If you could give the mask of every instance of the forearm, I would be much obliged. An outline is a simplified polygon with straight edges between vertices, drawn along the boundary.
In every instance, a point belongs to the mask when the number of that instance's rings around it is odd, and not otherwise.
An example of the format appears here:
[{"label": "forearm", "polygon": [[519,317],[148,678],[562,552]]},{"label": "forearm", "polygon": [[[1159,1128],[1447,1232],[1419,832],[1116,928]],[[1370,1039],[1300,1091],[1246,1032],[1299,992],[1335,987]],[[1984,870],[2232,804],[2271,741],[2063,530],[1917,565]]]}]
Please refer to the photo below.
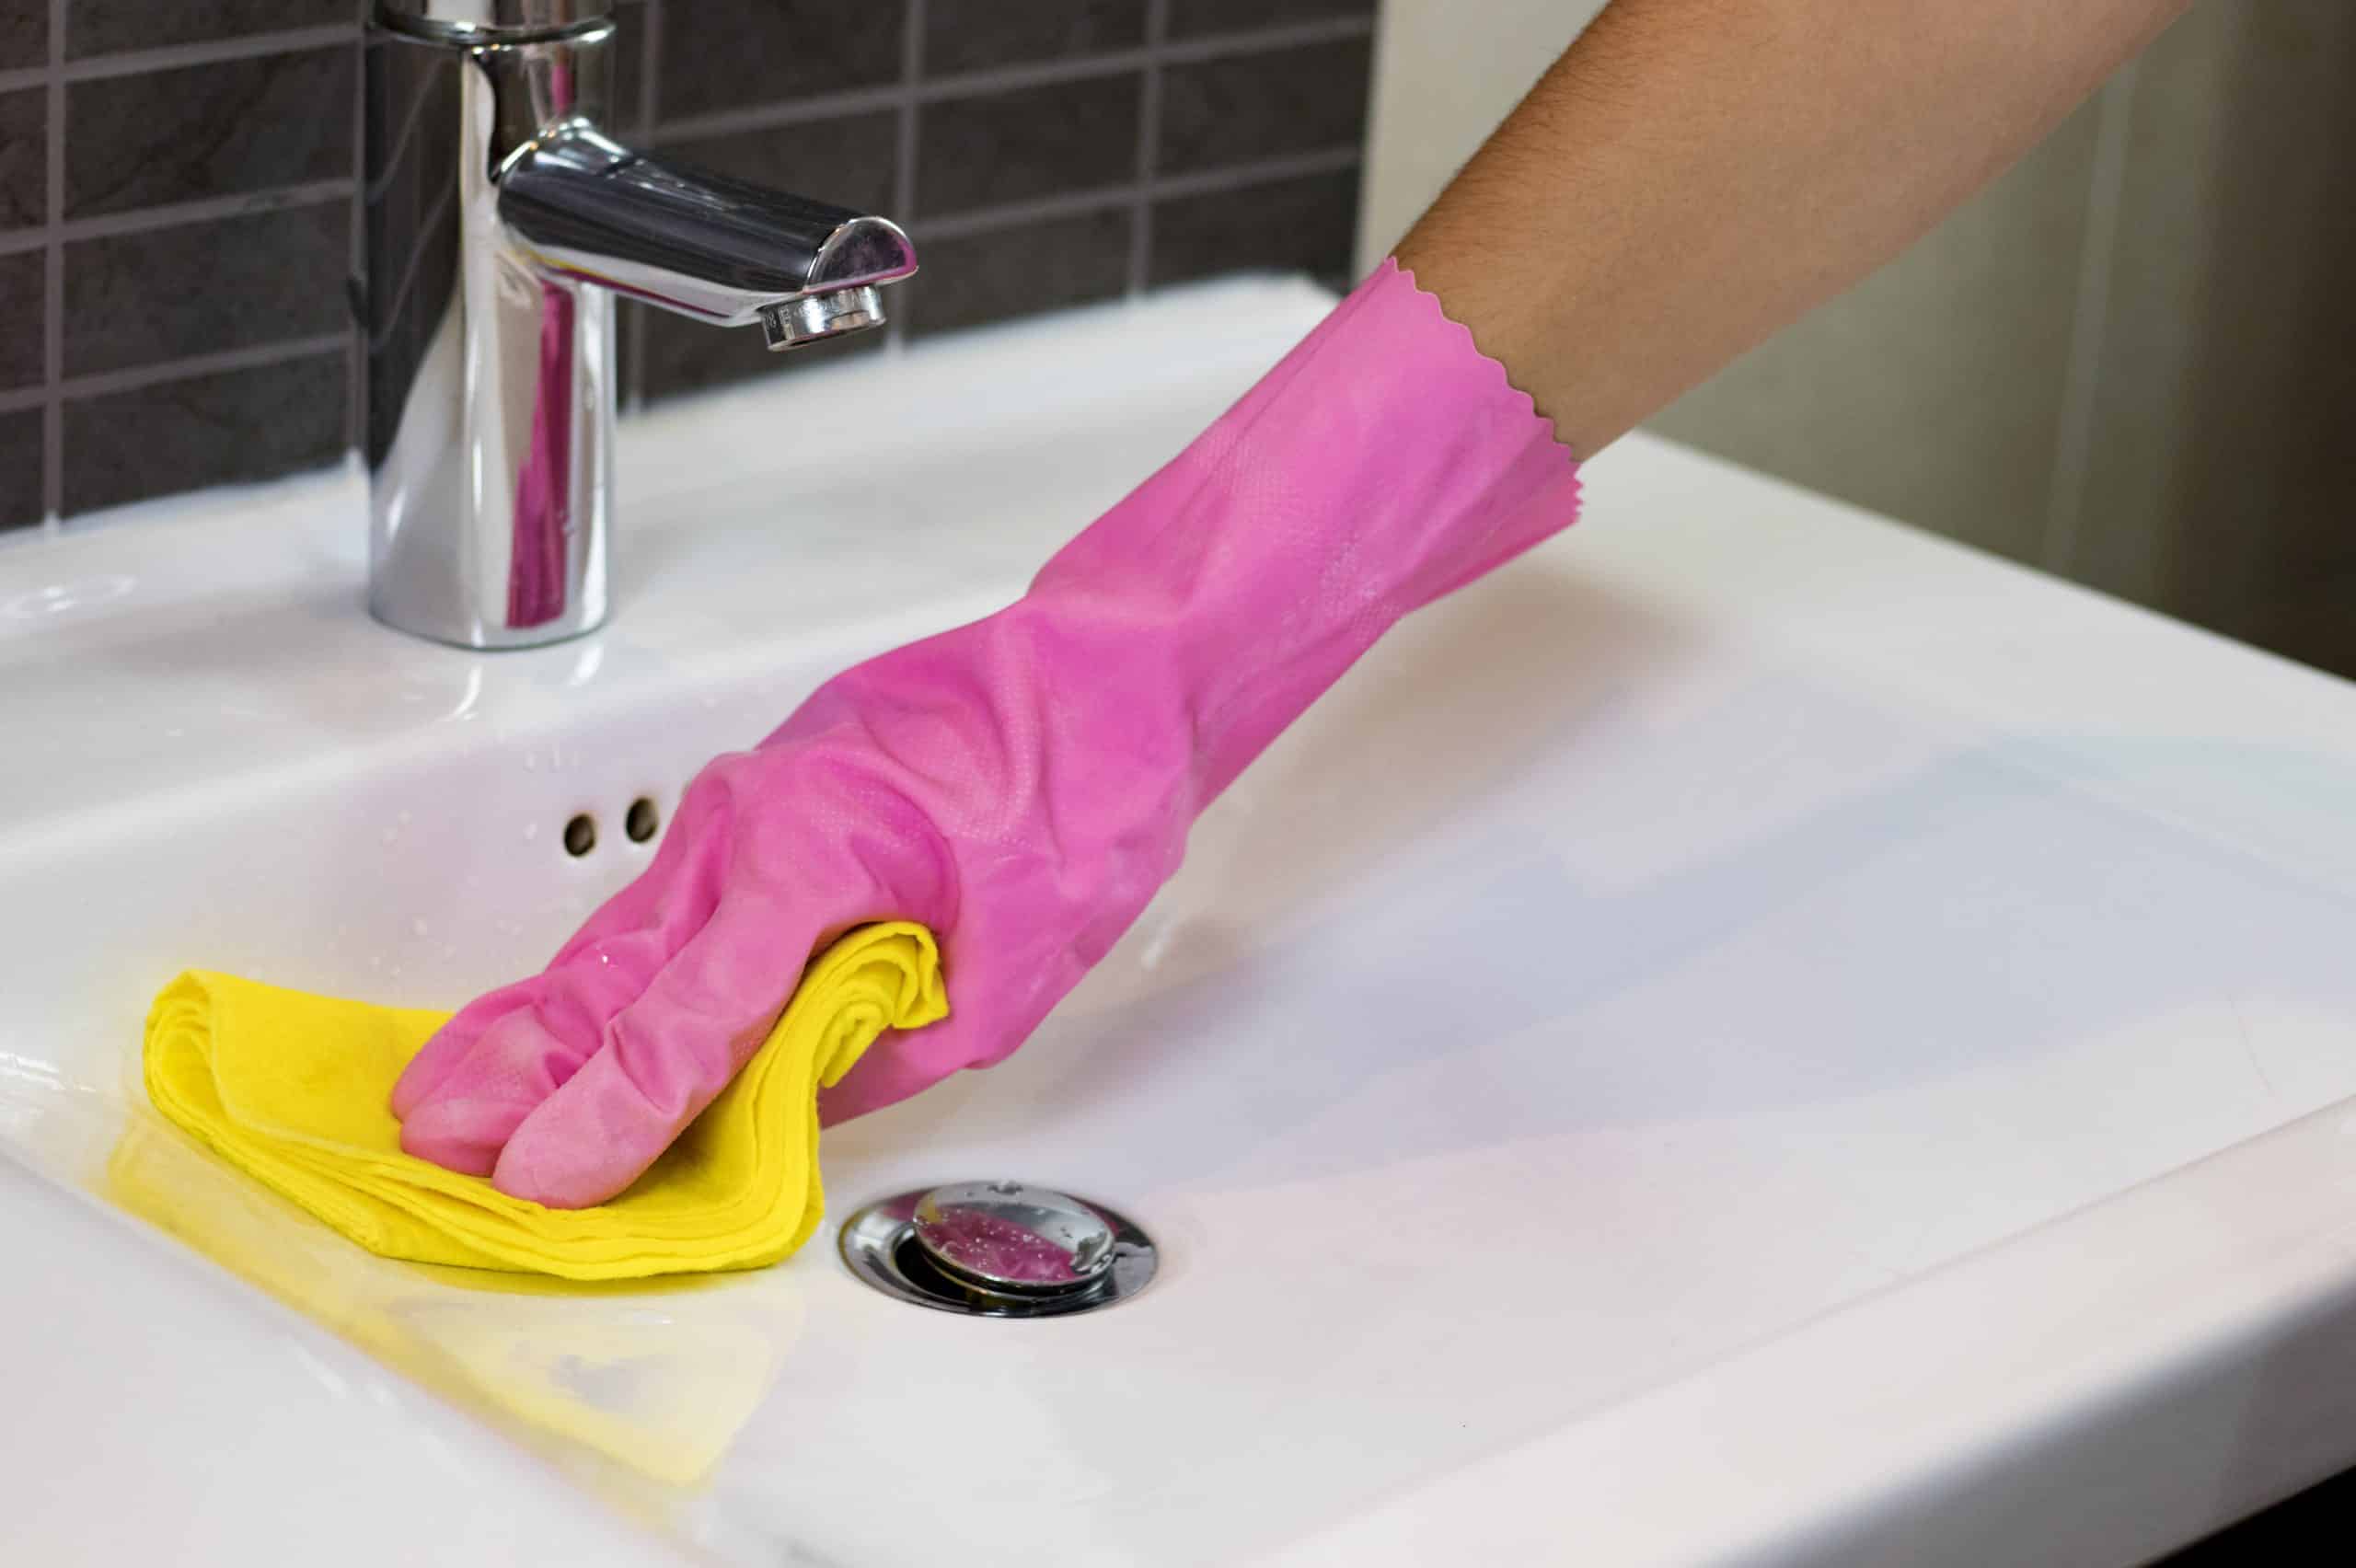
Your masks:
[{"label": "forearm", "polygon": [[1396,255],[1534,398],[1579,456],[1591,455],[1748,348],[1885,262],[2029,147],[2190,0],[1614,0],[1522,103],[1400,245]]}]

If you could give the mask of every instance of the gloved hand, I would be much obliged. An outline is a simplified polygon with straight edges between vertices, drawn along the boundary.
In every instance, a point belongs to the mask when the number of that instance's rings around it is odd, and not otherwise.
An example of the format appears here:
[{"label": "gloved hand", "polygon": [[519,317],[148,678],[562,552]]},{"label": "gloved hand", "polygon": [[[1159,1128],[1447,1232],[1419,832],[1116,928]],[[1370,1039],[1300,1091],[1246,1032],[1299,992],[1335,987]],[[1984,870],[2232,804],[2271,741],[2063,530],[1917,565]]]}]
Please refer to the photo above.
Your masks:
[{"label": "gloved hand", "polygon": [[718,758],[692,783],[649,870],[598,911],[542,974],[483,997],[456,1015],[411,1063],[392,1098],[407,1150],[555,1207],[601,1203],[631,1182],[751,1056],[783,1008],[810,953],[852,925],[893,917],[924,922],[940,937],[952,1013],[942,1023],[882,1039],[821,1103],[830,1122],[899,1101],[955,1070],[1000,1061],[1112,946],[1175,869],[1195,815],[1396,619],[1567,526],[1576,512],[1576,466],[1526,398],[1395,262],[1386,262],[1207,432],[1053,558],[1020,601],[988,618],[882,655],[831,680],[754,751]]}]

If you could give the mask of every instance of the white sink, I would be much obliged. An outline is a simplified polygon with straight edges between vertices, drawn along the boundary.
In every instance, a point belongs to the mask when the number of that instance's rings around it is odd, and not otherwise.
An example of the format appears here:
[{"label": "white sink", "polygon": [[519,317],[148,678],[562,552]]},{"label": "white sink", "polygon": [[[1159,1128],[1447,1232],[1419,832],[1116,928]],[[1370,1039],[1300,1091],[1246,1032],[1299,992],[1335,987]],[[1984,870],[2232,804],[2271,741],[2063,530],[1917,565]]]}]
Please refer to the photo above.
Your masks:
[{"label": "white sink", "polygon": [[[852,1564],[1716,1561],[2130,1562],[2191,1537],[2356,1458],[2356,689],[1641,436],[1593,465],[1580,528],[1398,631],[1204,820],[1181,878],[1020,1056],[827,1137],[834,1211],[929,1180],[1011,1173],[1115,1203],[1162,1242],[1162,1277],[1114,1312],[1028,1323],[918,1311],[860,1286],[821,1238],[779,1269],[687,1287],[529,1293],[373,1260],[207,1160],[144,1110],[135,1061],[148,997],[191,964],[411,1005],[449,1005],[531,968],[650,853],[621,830],[632,799],[668,807],[702,759],[755,739],[846,661],[994,608],[1055,546],[1174,450],[1319,317],[1328,300],[1302,282],[1241,282],[970,337],[667,409],[625,426],[617,618],[603,635],[541,651],[479,656],[401,640],[361,615],[361,491],[351,475],[191,498],[0,550],[0,963],[1,1255],[15,1266],[0,1306],[0,1528],[26,1560],[662,1560]],[[562,824],[586,811],[599,847],[570,859]]]}]

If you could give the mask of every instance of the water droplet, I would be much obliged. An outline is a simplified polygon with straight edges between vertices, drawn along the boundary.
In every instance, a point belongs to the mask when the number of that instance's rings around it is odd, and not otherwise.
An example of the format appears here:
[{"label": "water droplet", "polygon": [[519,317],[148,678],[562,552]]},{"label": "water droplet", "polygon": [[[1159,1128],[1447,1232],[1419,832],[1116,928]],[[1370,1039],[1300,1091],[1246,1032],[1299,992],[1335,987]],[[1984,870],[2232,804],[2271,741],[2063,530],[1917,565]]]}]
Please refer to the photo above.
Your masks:
[{"label": "water droplet", "polygon": [[412,917],[410,925],[413,935],[420,938],[429,936],[430,928],[428,921],[422,917]]},{"label": "water droplet", "polygon": [[399,824],[408,825],[412,820],[411,813],[406,809],[401,809],[397,813],[397,821]]},{"label": "water droplet", "polygon": [[441,956],[445,960],[454,957],[457,950],[456,943],[444,943],[441,949]]},{"label": "water droplet", "polygon": [[372,971],[381,970],[383,965],[382,955],[370,955],[369,965]]},{"label": "water droplet", "polygon": [[527,752],[523,755],[523,766],[526,771],[537,771],[537,753]]},{"label": "water droplet", "polygon": [[526,823],[523,829],[523,837],[525,842],[531,842],[537,839],[538,833],[538,825],[537,822]]},{"label": "water droplet", "polygon": [[398,837],[398,831],[397,827],[388,826],[383,830],[380,836],[381,841],[384,845],[389,847],[395,844]]}]

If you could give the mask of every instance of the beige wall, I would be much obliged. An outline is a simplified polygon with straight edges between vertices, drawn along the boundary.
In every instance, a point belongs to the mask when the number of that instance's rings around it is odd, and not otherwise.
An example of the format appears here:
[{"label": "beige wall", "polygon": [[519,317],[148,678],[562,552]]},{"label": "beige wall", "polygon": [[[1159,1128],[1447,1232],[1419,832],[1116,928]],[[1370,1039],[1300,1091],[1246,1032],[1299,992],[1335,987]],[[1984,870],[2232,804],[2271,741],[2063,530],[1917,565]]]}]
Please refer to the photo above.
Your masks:
[{"label": "beige wall", "polygon": [[[1738,363],[1654,421],[1660,432],[2312,661],[2356,675],[2356,4],[2349,0],[2206,0],[2009,174],[1885,271]],[[1361,251],[1378,257],[1600,5],[1590,0],[1387,0],[1379,55]]]},{"label": "beige wall", "polygon": [[1382,0],[1369,132],[1369,161],[1360,214],[1358,274],[1363,275],[1399,240],[1461,164],[1604,4],[1598,0]]}]

